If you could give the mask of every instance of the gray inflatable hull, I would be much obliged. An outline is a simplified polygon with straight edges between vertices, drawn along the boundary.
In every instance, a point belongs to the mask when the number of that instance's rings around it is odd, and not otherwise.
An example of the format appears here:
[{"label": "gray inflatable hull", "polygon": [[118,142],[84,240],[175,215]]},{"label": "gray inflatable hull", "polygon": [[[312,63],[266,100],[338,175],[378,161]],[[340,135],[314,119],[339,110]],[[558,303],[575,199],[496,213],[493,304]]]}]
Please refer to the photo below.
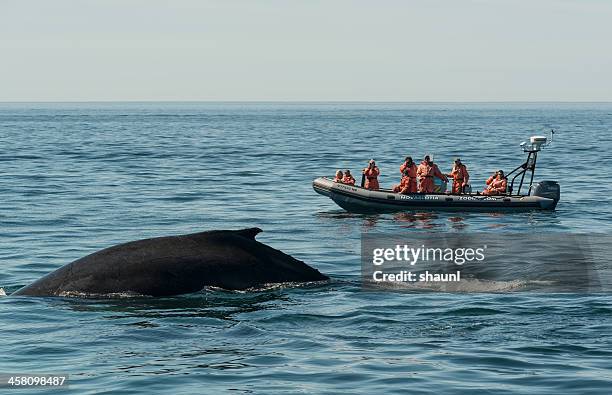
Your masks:
[{"label": "gray inflatable hull", "polygon": [[457,195],[433,193],[429,194],[419,193],[403,195],[389,190],[372,191],[359,187],[336,183],[324,176],[313,180],[313,187],[316,192],[330,198],[339,206],[349,212],[358,213],[379,213],[418,210],[449,211],[476,211],[487,212],[510,211],[554,210],[558,200],[539,196],[488,196],[472,194]]}]

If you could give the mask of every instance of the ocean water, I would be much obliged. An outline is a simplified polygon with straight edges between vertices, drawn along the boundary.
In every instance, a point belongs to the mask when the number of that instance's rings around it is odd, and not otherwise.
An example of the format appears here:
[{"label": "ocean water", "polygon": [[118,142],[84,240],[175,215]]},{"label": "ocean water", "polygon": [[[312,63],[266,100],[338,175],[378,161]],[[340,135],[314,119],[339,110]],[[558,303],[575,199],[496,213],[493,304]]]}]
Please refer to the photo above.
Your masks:
[{"label": "ocean water", "polygon": [[[362,291],[360,284],[360,242],[362,233],[408,234],[412,232],[575,233],[611,233],[612,104],[531,103],[514,104],[188,103],[8,103],[0,104],[0,286],[10,293],[66,263],[107,246],[142,238],[224,228],[262,227],[259,240],[299,258],[332,277],[331,282],[318,286],[282,286],[254,292],[205,291],[197,294],[170,298],[103,299],[0,297],[0,373],[69,373],[72,393],[254,393],[258,394],[339,393],[442,393],[549,394],[576,393],[609,394],[612,387],[612,297],[607,294],[563,294],[516,291],[447,294],[431,292],[402,293]],[[540,154],[536,180],[553,179],[561,183],[562,195],[557,211],[507,214],[465,213],[408,213],[363,216],[348,214],[311,189],[312,178],[350,167],[356,175],[371,157],[376,159],[382,171],[381,184],[386,187],[398,181],[398,166],[406,154],[418,158],[431,151],[442,169],[449,170],[453,156],[461,156],[470,170],[473,187],[481,189],[487,175],[499,168],[510,170],[524,159],[518,144],[534,134],[546,134],[551,127],[558,131],[554,143]],[[21,389],[20,393],[42,393],[41,389]]]}]

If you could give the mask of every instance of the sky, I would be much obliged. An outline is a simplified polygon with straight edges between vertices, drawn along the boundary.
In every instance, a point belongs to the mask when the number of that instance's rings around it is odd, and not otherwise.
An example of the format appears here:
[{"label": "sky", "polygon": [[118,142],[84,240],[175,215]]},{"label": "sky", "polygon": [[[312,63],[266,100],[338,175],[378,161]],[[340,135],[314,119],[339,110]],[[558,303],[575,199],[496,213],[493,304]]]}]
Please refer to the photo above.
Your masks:
[{"label": "sky", "polygon": [[612,101],[612,0],[201,0],[0,0],[0,101],[450,101]]}]

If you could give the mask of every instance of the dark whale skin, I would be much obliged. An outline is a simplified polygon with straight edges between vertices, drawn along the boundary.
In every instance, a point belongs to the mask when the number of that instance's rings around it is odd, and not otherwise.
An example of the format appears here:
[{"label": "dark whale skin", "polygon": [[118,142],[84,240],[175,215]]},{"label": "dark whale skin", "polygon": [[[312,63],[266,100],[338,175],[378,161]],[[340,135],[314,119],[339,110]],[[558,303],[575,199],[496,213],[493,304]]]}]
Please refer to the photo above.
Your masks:
[{"label": "dark whale skin", "polygon": [[255,236],[262,231],[259,227],[240,230],[218,230],[178,236],[160,237],[129,242],[99,251],[68,264],[17,291],[12,295],[37,296],[62,296],[73,293],[99,295],[125,293],[153,296],[170,296],[196,292],[207,286],[218,287],[231,290],[241,290],[270,283],[327,281],[328,277],[301,261],[255,240]]}]

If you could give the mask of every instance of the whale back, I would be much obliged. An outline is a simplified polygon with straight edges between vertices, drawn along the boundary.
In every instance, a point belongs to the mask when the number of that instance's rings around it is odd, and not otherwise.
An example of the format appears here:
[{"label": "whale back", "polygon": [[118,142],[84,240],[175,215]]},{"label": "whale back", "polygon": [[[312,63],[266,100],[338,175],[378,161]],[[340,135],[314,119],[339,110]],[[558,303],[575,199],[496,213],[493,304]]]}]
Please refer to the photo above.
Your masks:
[{"label": "whale back", "polygon": [[17,291],[14,295],[57,296],[75,294],[89,294],[94,295],[126,293],[156,296],[166,296],[196,292],[207,286],[229,289],[245,289],[268,283],[317,281],[328,279],[319,271],[284,253],[255,240],[256,235],[262,231],[258,227],[239,230],[217,230],[177,236],[159,237],[129,242],[101,250],[66,265]]}]

